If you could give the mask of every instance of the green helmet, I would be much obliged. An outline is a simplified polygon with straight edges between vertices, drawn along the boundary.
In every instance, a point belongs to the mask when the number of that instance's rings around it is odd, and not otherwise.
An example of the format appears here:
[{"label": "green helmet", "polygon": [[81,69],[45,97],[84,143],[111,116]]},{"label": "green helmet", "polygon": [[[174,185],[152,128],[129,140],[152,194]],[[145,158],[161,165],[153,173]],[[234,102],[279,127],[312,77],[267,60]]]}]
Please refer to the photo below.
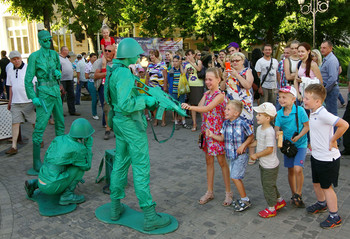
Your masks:
[{"label": "green helmet", "polygon": [[131,38],[126,38],[122,40],[121,40],[118,46],[117,51],[117,59],[124,58],[133,58],[138,56],[143,53],[144,53],[144,51],[137,41],[135,39]]},{"label": "green helmet", "polygon": [[38,32],[38,38],[39,40],[43,40],[48,38],[52,38],[49,32],[45,30],[40,30],[42,31]]},{"label": "green helmet", "polygon": [[92,127],[88,120],[87,120],[84,118],[80,118],[73,121],[68,135],[74,138],[87,138],[92,135],[95,131]]}]

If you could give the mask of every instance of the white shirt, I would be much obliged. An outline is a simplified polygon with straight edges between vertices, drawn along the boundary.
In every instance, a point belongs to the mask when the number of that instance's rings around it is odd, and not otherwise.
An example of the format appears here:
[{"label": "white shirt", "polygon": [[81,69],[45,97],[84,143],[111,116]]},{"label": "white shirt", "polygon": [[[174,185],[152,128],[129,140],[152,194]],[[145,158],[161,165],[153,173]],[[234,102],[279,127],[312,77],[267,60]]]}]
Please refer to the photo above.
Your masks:
[{"label": "white shirt", "polygon": [[312,156],[316,159],[320,161],[326,161],[330,162],[334,160],[339,158],[341,155],[338,149],[334,148],[329,152],[329,147],[330,141],[333,136],[334,132],[334,125],[339,121],[339,117],[336,116],[328,112],[324,106],[322,106],[315,111],[316,112],[311,112],[309,119],[310,135],[310,139],[312,150]]},{"label": "white shirt", "polygon": [[[14,70],[14,66],[12,63],[12,67],[7,68],[7,78],[6,85],[12,87],[12,99],[11,104],[28,103],[32,102],[32,100],[28,99],[25,89],[25,85],[24,80],[26,72],[27,66],[28,65],[22,62],[22,64],[19,68],[15,69]],[[33,83],[35,83],[36,79],[34,76]]]},{"label": "white shirt", "polygon": [[[90,74],[91,68],[92,70],[92,64],[90,60],[86,65],[85,68],[85,73]],[[89,83],[90,82],[94,82],[94,79],[88,78]]]},{"label": "white shirt", "polygon": [[272,126],[266,129],[262,129],[262,128],[261,124],[257,129],[256,137],[257,141],[257,147],[256,152],[260,152],[264,150],[268,147],[273,147],[273,152],[270,154],[259,158],[259,160],[260,166],[266,169],[270,169],[275,168],[279,165],[279,160],[277,156],[276,149],[276,145],[275,132]]},{"label": "white shirt", "polygon": [[271,61],[272,59],[272,65],[271,69],[262,86],[263,88],[268,89],[276,89],[277,87],[277,76],[278,62],[276,59],[272,58],[269,60],[267,60],[263,57],[256,62],[255,68],[256,72],[260,72],[260,82],[262,83],[263,78],[266,74],[270,66]]},{"label": "white shirt", "polygon": [[85,70],[86,64],[84,59],[80,59],[82,60],[78,61],[76,68],[76,72],[79,72],[80,74],[79,81],[84,82],[86,82],[87,81],[85,77]]}]

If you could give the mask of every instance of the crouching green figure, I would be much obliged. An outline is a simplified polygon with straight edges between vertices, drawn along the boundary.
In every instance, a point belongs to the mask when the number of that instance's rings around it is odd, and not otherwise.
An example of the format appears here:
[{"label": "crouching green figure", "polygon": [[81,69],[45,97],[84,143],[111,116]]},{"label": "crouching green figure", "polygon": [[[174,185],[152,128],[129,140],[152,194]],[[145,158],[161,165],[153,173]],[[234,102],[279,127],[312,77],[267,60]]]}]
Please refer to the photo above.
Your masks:
[{"label": "crouching green figure", "polygon": [[47,150],[44,158],[44,162],[41,168],[37,179],[25,181],[25,189],[29,197],[32,197],[34,192],[38,187],[44,194],[52,195],[61,194],[59,202],[60,205],[66,205],[76,203],[81,203],[85,201],[85,197],[82,195],[77,195],[73,193],[77,185],[82,179],[85,172],[91,169],[93,137],[91,136],[95,131],[87,120],[83,118],[79,118],[72,123],[69,134],[56,137],[52,142]]},{"label": "crouching green figure", "polygon": [[135,87],[135,79],[128,67],[131,64],[135,64],[140,54],[145,53],[137,41],[131,38],[127,38],[120,41],[117,51],[117,59],[113,60],[113,68],[106,78],[105,91],[108,104],[112,107],[108,119],[116,136],[116,153],[113,166],[113,170],[111,174],[111,183],[110,188],[111,206],[110,217],[112,221],[117,221],[122,215],[124,208],[120,201],[125,195],[124,189],[127,183],[128,168],[132,166],[135,191],[140,207],[144,213],[144,231],[150,231],[168,226],[171,222],[169,215],[160,215],[156,213],[155,208],[156,203],[152,199],[149,185],[150,179],[150,161],[149,157],[147,133],[146,134],[147,122],[144,113],[144,108],[151,108],[157,106],[157,100],[153,97],[145,95],[140,95],[138,91]]}]

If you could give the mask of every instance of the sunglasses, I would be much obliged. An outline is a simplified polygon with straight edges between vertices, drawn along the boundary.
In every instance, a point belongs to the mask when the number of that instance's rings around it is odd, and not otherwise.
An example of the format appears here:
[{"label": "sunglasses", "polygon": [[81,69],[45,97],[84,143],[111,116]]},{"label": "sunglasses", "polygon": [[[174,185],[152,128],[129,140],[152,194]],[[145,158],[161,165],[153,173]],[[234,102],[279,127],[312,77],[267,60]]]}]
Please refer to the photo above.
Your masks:
[{"label": "sunglasses", "polygon": [[197,54],[197,56],[201,56],[201,54]]},{"label": "sunglasses", "polygon": [[111,53],[113,51],[111,50],[106,49],[103,51]]},{"label": "sunglasses", "polygon": [[48,39],[44,39],[43,42],[48,42],[52,39],[50,38],[46,38]]},{"label": "sunglasses", "polygon": [[315,57],[315,55],[313,54],[311,54],[311,57]]},{"label": "sunglasses", "polygon": [[231,62],[236,62],[236,63],[241,61],[241,59],[233,59],[235,60],[231,60]]}]

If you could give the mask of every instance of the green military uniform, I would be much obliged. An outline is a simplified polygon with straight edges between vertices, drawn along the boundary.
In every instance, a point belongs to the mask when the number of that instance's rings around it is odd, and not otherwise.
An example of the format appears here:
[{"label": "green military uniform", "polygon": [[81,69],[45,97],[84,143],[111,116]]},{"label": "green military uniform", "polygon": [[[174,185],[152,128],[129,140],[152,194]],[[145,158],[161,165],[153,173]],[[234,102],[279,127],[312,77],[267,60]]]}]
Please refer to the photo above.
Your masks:
[{"label": "green military uniform", "polygon": [[[41,166],[40,153],[40,146],[44,132],[51,114],[52,112],[55,120],[55,130],[56,136],[63,135],[65,129],[62,103],[60,95],[59,80],[61,67],[58,53],[49,49],[50,42],[47,40],[52,38],[47,31],[40,31],[38,34],[41,49],[31,54],[28,61],[28,65],[25,78],[25,87],[28,98],[33,100],[33,102],[36,106],[36,122],[32,137],[33,145],[33,169],[37,172],[39,171]],[[38,82],[36,92],[34,91],[34,87],[32,81],[35,75]]]},{"label": "green military uniform", "polygon": [[[171,221],[169,217],[156,214],[155,209],[156,204],[152,199],[149,186],[150,178],[150,163],[148,147],[148,141],[146,132],[147,122],[143,112],[146,107],[151,107],[156,104],[156,100],[152,96],[140,95],[135,86],[135,79],[128,67],[128,65],[136,63],[138,56],[144,52],[139,44],[133,39],[127,38],[121,41],[118,47],[117,54],[117,59],[113,60],[113,68],[106,79],[105,90],[106,100],[111,107],[111,111],[114,115],[112,119],[112,127],[116,137],[116,153],[113,165],[113,170],[111,174],[111,183],[110,187],[111,193],[111,220],[118,220],[123,212],[123,207],[119,200],[125,197],[124,189],[127,183],[127,176],[130,165],[132,165],[135,192],[141,208],[144,212],[144,229],[149,231],[169,225]],[[108,120],[111,121],[111,113]]]},{"label": "green military uniform", "polygon": [[26,181],[25,187],[29,197],[31,197],[35,189],[39,188],[43,193],[51,195],[62,194],[59,203],[62,205],[66,205],[72,203],[80,203],[85,201],[84,196],[73,194],[74,190],[79,181],[81,181],[85,172],[91,169],[92,149],[93,140],[91,135],[93,134],[94,130],[86,119],[81,118],[74,121],[71,128],[70,133],[66,135],[58,136],[53,140],[45,154],[44,162],[39,173],[38,179]]}]

